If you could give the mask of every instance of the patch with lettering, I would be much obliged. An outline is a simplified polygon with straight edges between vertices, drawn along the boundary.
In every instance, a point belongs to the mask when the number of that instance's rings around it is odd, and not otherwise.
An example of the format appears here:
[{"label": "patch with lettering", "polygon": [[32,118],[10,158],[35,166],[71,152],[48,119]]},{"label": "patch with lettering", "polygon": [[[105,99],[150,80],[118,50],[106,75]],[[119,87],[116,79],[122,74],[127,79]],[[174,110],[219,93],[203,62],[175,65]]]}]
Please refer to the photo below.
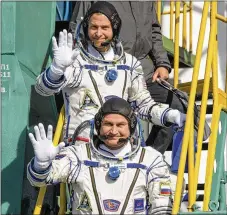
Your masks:
[{"label": "patch with lettering", "polygon": [[134,213],[138,213],[144,211],[144,199],[142,198],[138,198],[140,199],[134,199]]},{"label": "patch with lettering", "polygon": [[107,200],[103,200],[104,209],[107,211],[113,212],[117,212],[121,203],[119,203],[121,202],[113,199],[105,199]]},{"label": "patch with lettering", "polygon": [[84,190],[84,192],[81,196],[80,198],[79,205],[77,208],[77,210],[86,211],[92,211],[92,209],[91,205],[90,200],[86,192]]},{"label": "patch with lettering", "polygon": [[83,98],[81,102],[80,109],[85,110],[83,109],[98,108],[98,105],[95,101],[91,94],[88,90],[86,90]]},{"label": "patch with lettering", "polygon": [[171,189],[170,182],[160,182],[160,195],[167,196],[171,195]]}]

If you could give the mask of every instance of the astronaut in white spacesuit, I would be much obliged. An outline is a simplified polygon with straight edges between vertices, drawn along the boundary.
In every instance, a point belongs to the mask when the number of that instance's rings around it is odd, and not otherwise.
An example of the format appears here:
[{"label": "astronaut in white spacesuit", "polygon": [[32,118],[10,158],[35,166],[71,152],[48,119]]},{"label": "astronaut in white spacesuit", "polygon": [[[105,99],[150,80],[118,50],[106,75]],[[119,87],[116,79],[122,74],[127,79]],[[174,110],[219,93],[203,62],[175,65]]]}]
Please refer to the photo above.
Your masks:
[{"label": "astronaut in white spacesuit", "polygon": [[[144,80],[142,68],[140,62],[133,56],[124,52],[122,45],[118,37],[121,26],[121,20],[113,5],[108,2],[101,1],[93,4],[86,14],[82,21],[78,26],[75,37],[76,41],[75,49],[73,49],[73,41],[72,34],[64,30],[60,32],[58,44],[55,37],[52,38],[53,60],[51,66],[38,77],[35,88],[38,93],[44,96],[49,96],[62,90],[64,99],[65,109],[64,139],[70,141],[75,130],[81,123],[94,117],[101,105],[107,100],[115,96],[122,98],[129,102],[140,118],[158,125],[166,126],[170,123],[174,123],[181,127],[185,119],[185,115],[176,110],[171,109],[165,104],[156,103],[150,96]],[[89,130],[85,129],[80,138],[85,139],[89,136]]]},{"label": "astronaut in white spacesuit", "polygon": [[[172,190],[170,182],[170,177],[167,165],[163,160],[162,154],[150,147],[144,147],[139,122],[129,103],[121,98],[112,98],[106,101],[95,116],[94,120],[91,120],[91,132],[90,143],[80,144],[75,144],[64,148],[65,143],[63,142],[56,147],[52,144],[52,126],[48,127],[47,136],[42,124],[34,127],[36,139],[30,132],[29,136],[33,145],[35,156],[28,165],[27,170],[27,177],[32,185],[40,187],[49,184],[56,184],[61,182],[65,182],[71,184],[71,201],[73,214],[171,214],[172,206]],[[93,134],[96,129],[97,135]]]}]

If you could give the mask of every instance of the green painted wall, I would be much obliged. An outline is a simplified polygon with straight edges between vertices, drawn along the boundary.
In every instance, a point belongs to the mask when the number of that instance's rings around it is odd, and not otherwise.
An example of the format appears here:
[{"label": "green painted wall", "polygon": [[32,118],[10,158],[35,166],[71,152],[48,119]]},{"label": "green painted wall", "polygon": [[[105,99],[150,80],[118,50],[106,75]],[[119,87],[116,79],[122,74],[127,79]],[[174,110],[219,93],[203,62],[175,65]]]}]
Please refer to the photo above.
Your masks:
[{"label": "green painted wall", "polygon": [[38,95],[34,90],[35,77],[41,72],[48,62],[49,58],[49,45],[55,29],[56,2],[1,2],[2,13],[1,16],[1,42],[2,46],[1,53],[1,69],[2,75],[1,92],[2,114],[2,137],[1,141],[2,157],[1,161],[2,179],[1,214],[21,214],[21,201],[26,193],[33,193],[34,188],[29,185],[25,182],[26,178],[26,173],[24,170],[28,162],[33,155],[33,151],[27,135],[29,129],[39,122],[44,122],[44,124],[55,124],[57,117],[55,102],[53,97],[43,97]]}]

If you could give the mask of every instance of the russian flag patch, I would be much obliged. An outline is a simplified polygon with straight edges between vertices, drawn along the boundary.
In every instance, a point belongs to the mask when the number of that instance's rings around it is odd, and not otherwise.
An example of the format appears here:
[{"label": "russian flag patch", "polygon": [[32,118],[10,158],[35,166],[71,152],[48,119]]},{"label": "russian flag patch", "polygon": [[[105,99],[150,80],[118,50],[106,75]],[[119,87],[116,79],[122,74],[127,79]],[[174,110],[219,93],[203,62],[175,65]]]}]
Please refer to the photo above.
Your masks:
[{"label": "russian flag patch", "polygon": [[171,195],[171,189],[170,182],[160,182],[160,195],[168,196]]}]

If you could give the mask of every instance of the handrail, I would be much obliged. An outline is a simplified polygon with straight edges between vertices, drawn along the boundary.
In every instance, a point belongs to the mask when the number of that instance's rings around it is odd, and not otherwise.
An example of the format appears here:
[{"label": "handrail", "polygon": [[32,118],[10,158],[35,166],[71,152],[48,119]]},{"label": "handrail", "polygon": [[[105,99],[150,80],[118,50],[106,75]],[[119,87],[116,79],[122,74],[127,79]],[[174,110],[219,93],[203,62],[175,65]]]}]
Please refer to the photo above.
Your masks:
[{"label": "handrail", "polygon": [[[169,11],[165,11],[161,13],[163,14],[161,15],[167,15],[172,13]],[[188,12],[192,9],[188,8],[187,7],[186,12]],[[180,10],[180,13],[184,13],[184,10]],[[176,13],[176,11],[173,11],[173,13]]]},{"label": "handrail", "polygon": [[[211,2],[204,2],[203,11],[200,27],[199,37],[196,54],[195,63],[193,74],[188,107],[184,134],[181,154],[175,196],[172,214],[177,214],[179,209],[182,185],[186,160],[187,148],[189,155],[189,175],[188,173],[189,181],[189,212],[193,211],[193,205],[196,200],[196,196],[198,181],[199,169],[200,165],[205,122],[206,110],[209,90],[211,79],[212,81],[213,103],[213,108],[211,126],[211,135],[209,139],[206,172],[203,207],[203,211],[209,211],[209,204],[211,193],[211,186],[212,182],[217,139],[220,113],[222,109],[227,110],[227,102],[221,101],[220,91],[218,88],[218,66],[217,59],[218,55],[217,48],[217,20],[225,21],[221,15],[217,15],[217,1]],[[194,118],[193,117],[193,105],[195,101],[195,96],[197,85],[200,61],[201,61],[203,43],[209,8],[209,6],[211,11],[209,40],[204,78],[204,81],[201,105],[199,125],[197,139],[197,150],[194,171],[193,169],[193,165],[194,153],[193,155],[194,144],[192,131]],[[210,77],[211,75],[211,67],[212,69],[212,79]]]},{"label": "handrail", "polygon": [[227,18],[219,14],[216,14],[216,18],[219,19],[219,20],[227,23]]},{"label": "handrail", "polygon": [[[57,146],[60,140],[61,135],[64,122],[64,105],[61,109],[61,112],[60,112],[57,124],[56,130],[54,136],[53,143],[56,147]],[[35,215],[39,215],[41,212],[43,202],[46,191],[46,186],[40,188],[36,203],[33,214]]]},{"label": "handrail", "polygon": [[187,21],[186,19],[187,11],[189,11],[191,10],[186,7],[188,7],[186,3],[184,1],[183,6],[183,28],[182,43],[182,47],[186,49],[187,47],[187,24],[186,20]]},{"label": "handrail", "polygon": [[180,3],[178,0],[175,4],[176,9],[175,20],[175,30],[174,47],[174,87],[176,88],[178,87],[178,83],[179,67],[179,33],[180,17]]},{"label": "handrail", "polygon": [[161,12],[162,14],[161,9],[161,4],[162,4],[161,0],[157,0],[157,17],[160,24],[161,24]]},{"label": "handrail", "polygon": [[65,214],[66,210],[66,185],[65,183],[61,183],[60,186],[60,206],[58,215],[62,215]]},{"label": "handrail", "polygon": [[[218,126],[220,115],[221,110],[219,109],[218,108],[218,76],[216,67],[217,65],[217,61],[216,56],[213,55],[218,53],[217,52],[217,22],[216,18],[217,10],[217,2],[211,2],[211,30],[213,38],[212,39],[214,40],[209,41],[209,45],[211,46],[212,51],[210,54],[213,58],[213,64],[212,62],[213,71],[212,76],[213,74],[213,94],[214,96],[213,109],[211,127],[212,131],[208,147],[208,155],[206,173],[206,179],[204,193],[203,209],[204,211],[208,211],[208,207],[210,196],[213,171],[214,161],[215,155],[216,143],[218,131]],[[208,50],[209,52],[209,48],[208,46]]]},{"label": "handrail", "polygon": [[[196,93],[197,83],[199,72],[199,68],[201,60],[203,43],[204,42],[205,28],[200,28],[199,36],[199,40],[202,43],[198,43],[197,49],[196,52],[195,65],[193,71],[192,84],[191,86],[189,100],[187,113],[185,127],[185,131],[189,131],[191,127],[192,121],[193,120],[194,120],[193,114],[195,97]],[[184,134],[182,147],[180,160],[179,164],[179,168],[178,172],[177,181],[175,196],[173,207],[172,214],[176,214],[178,213],[181,199],[181,193],[183,184],[184,170],[185,165],[186,161],[186,157],[189,140],[189,132],[185,132]],[[206,26],[208,12],[209,6],[209,2],[204,2],[203,13],[202,15],[201,26]]]},{"label": "handrail", "polygon": [[186,5],[186,7],[190,8],[190,4],[187,3],[187,1],[182,1],[182,3]]},{"label": "handrail", "polygon": [[[194,124],[194,120],[192,120],[191,125],[189,141],[188,148],[188,182],[188,191],[189,197],[188,208],[189,212],[192,212],[192,208],[194,203],[194,196],[195,192],[194,177],[194,161],[195,163],[194,156]],[[194,116],[194,113],[193,114]]]},{"label": "handrail", "polygon": [[[170,30],[169,34],[170,36],[170,40],[174,40],[174,87],[176,88],[178,87],[178,83],[179,63],[179,53],[180,55],[179,48],[179,36],[180,30],[179,32],[180,26],[180,15],[182,12],[183,16],[182,39],[182,46],[186,51],[187,49],[191,54],[192,52],[192,23],[192,1],[188,1],[190,2],[188,3],[185,1],[175,1],[171,0],[170,3],[170,10],[168,11],[161,11],[161,1],[157,0],[157,14],[158,20],[161,24],[161,15],[170,15]],[[190,28],[189,33],[189,37],[187,37],[187,14],[189,11],[189,24]],[[175,33],[173,38],[173,25],[174,21],[173,17],[175,13]],[[180,8],[181,3],[183,3],[183,9]],[[188,50],[187,45],[189,42],[189,50]],[[175,11],[174,8],[174,3],[175,5]]]},{"label": "handrail", "polygon": [[189,52],[192,53],[192,48],[193,40],[192,42],[193,34],[193,29],[192,31],[193,27],[192,25],[193,21],[192,19],[193,17],[192,13],[193,9],[192,1],[190,1],[190,5],[189,20]]},{"label": "handrail", "polygon": [[174,8],[174,2],[172,1],[170,1],[170,39],[173,40],[173,14],[175,13]]}]

